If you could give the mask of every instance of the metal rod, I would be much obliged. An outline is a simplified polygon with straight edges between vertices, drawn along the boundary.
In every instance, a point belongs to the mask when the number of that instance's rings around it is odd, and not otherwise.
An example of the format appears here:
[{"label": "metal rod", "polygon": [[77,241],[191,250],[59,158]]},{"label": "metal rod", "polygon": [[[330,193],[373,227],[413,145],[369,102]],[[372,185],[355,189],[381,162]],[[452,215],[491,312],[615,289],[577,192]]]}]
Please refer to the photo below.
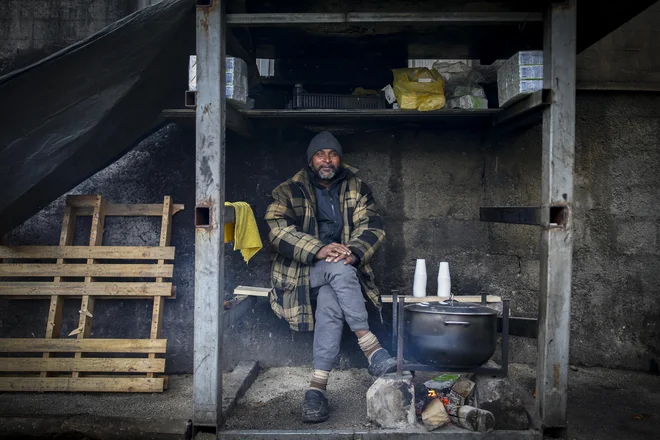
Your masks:
[{"label": "metal rod", "polygon": [[503,375],[508,376],[509,351],[509,322],[510,308],[509,304],[510,300],[506,299],[502,300],[503,305],[502,318],[503,316],[502,325],[501,358],[501,367]]},{"label": "metal rod", "polygon": [[397,375],[401,377],[403,370],[403,363],[404,341],[404,323],[405,301],[405,296],[398,296],[398,330],[397,353]]},{"label": "metal rod", "polygon": [[539,330],[536,389],[536,408],[542,429],[561,430],[566,428],[567,389],[570,329],[570,314],[573,241],[572,216],[575,144],[576,29],[576,0],[568,0],[561,4],[550,4],[545,18],[544,41],[544,88],[552,89],[553,103],[544,110],[542,132],[541,204],[548,209],[553,206],[566,206],[565,224],[558,227],[547,226],[542,228],[540,264]]},{"label": "metal rod", "polygon": [[196,131],[195,256],[194,339],[193,380],[193,426],[216,429],[223,423],[222,404],[222,361],[224,270],[224,243],[223,236],[225,189],[225,29],[224,1],[217,0],[198,1],[196,14],[197,54]]},{"label": "metal rod", "polygon": [[372,23],[420,23],[455,24],[465,23],[478,24],[541,22],[544,18],[540,12],[447,12],[413,13],[385,13],[367,12],[365,13],[272,13],[250,14],[228,14],[227,19],[228,26],[255,26],[284,25],[291,26],[317,24],[349,24]]},{"label": "metal rod", "polygon": [[398,327],[398,291],[392,291],[392,302],[393,306],[392,317],[392,348],[393,350],[397,349]]}]

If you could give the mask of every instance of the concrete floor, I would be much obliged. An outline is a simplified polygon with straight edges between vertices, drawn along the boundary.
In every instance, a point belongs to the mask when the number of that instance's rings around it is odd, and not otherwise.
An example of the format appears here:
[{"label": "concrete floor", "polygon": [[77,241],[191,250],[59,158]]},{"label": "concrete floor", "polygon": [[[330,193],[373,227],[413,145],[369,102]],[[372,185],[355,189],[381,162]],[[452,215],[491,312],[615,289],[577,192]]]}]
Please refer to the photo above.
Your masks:
[{"label": "concrete floor", "polygon": [[[87,432],[90,438],[101,440],[120,438],[118,430],[141,432],[132,438],[181,438],[192,410],[192,376],[170,376],[169,388],[165,393],[145,394],[0,393],[0,438],[6,438],[8,432],[20,432],[23,439],[29,433],[43,435],[35,438],[55,438],[44,434],[68,431]],[[646,374],[597,368],[578,368],[570,371],[569,388],[569,439],[581,440],[656,439],[660,430],[660,377]],[[263,371],[230,416],[225,429],[375,429],[366,419],[366,407],[364,396],[373,379],[364,370],[352,369],[334,372],[327,387],[332,413],[331,419],[326,423],[309,426],[299,422],[301,400],[311,372],[308,368],[285,367]],[[531,392],[535,385],[535,373],[533,367],[515,364],[510,366],[510,377]],[[67,423],[51,423],[63,420]]]}]

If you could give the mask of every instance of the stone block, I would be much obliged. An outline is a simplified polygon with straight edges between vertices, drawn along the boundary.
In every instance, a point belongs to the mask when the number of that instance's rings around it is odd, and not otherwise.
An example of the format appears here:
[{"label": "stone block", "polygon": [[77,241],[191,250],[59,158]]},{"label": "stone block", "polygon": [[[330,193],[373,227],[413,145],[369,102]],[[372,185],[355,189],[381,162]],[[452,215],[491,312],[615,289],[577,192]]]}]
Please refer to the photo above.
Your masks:
[{"label": "stone block", "polygon": [[408,427],[415,425],[417,421],[416,416],[414,396],[414,387],[412,383],[412,375],[408,372],[404,372],[403,376],[399,376],[395,373],[388,374],[377,379],[367,392],[366,396],[367,402],[367,413],[368,419],[383,428],[397,429]]},{"label": "stone block", "polygon": [[528,415],[522,398],[519,394],[518,388],[507,378],[495,378],[488,376],[479,375],[474,378],[476,386],[476,400],[478,408],[486,410],[492,413],[495,418],[495,429],[500,430],[524,430],[528,429],[530,424]]}]

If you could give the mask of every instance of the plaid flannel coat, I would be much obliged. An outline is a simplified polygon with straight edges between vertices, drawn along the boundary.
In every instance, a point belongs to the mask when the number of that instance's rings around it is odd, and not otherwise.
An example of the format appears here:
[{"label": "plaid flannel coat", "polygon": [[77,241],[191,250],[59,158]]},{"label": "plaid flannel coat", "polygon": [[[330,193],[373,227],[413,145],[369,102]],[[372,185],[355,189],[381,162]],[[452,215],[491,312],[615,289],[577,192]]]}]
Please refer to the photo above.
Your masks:
[{"label": "plaid flannel coat", "polygon": [[[318,239],[318,227],[316,219],[316,206],[315,193],[305,168],[272,191],[273,202],[268,207],[265,218],[270,229],[269,238],[272,260],[271,282],[274,288],[270,295],[271,306],[276,315],[288,321],[291,328],[296,331],[311,331],[315,328],[310,298],[310,267],[315,261],[315,255],[325,245]],[[382,305],[379,292],[374,282],[374,275],[369,263],[385,236],[380,216],[371,191],[368,185],[355,176],[357,169],[344,165],[347,170],[347,174],[340,188],[340,202],[343,218],[342,244],[347,245],[360,260],[358,275],[365,295],[380,312]]]}]

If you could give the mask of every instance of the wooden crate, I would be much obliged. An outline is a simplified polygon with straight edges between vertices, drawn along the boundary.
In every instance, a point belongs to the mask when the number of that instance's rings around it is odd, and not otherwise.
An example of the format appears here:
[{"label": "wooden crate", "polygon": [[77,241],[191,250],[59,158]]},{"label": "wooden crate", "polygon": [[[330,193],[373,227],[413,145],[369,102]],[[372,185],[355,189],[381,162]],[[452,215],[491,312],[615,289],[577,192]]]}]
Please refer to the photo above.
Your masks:
[{"label": "wooden crate", "polygon": [[[165,196],[163,204],[109,204],[99,195],[68,196],[63,219],[59,246],[0,246],[0,284],[0,296],[15,299],[47,298],[51,302],[44,338],[0,338],[0,352],[13,354],[42,353],[41,357],[0,357],[0,391],[141,392],[161,392],[166,388],[165,359],[157,356],[165,354],[167,342],[161,335],[164,298],[173,298],[175,291],[171,281],[173,265],[165,262],[174,260],[175,248],[170,246],[172,215],[183,209],[183,205],[173,205],[170,196]],[[112,299],[151,299],[153,306],[149,339],[99,339],[90,337],[95,300]],[[162,218],[159,246],[101,246],[106,216],[157,216]],[[64,297],[80,297],[79,327],[67,335],[60,335]],[[89,246],[72,246],[75,224],[77,216],[92,216]],[[101,353],[113,354],[107,357],[89,357],[84,355]],[[144,354],[144,357],[126,357],[125,353]],[[13,281],[12,277],[30,280]],[[105,260],[100,265],[96,260]]]}]

